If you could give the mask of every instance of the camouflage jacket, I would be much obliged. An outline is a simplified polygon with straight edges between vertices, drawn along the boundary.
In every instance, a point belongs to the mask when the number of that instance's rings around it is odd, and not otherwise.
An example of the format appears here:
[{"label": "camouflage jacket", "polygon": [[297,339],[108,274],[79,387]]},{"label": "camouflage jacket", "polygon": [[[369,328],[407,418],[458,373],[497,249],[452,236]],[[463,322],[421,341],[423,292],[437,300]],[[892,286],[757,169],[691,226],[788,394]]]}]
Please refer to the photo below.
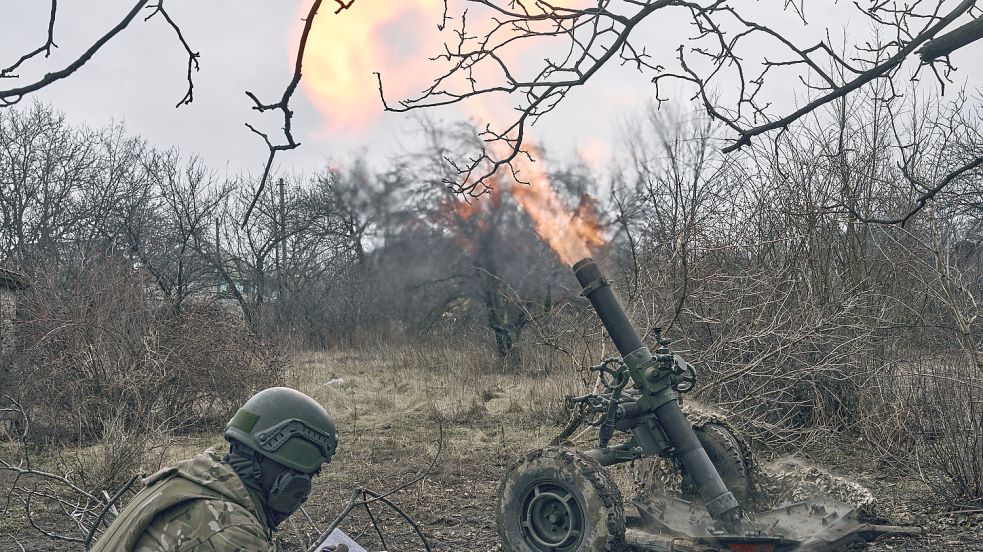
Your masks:
[{"label": "camouflage jacket", "polygon": [[92,552],[124,551],[129,552],[273,551],[271,533],[258,506],[231,467],[222,463],[219,455],[210,449],[194,458],[164,469],[144,480],[146,487],[131,500],[112,524],[93,546]]}]

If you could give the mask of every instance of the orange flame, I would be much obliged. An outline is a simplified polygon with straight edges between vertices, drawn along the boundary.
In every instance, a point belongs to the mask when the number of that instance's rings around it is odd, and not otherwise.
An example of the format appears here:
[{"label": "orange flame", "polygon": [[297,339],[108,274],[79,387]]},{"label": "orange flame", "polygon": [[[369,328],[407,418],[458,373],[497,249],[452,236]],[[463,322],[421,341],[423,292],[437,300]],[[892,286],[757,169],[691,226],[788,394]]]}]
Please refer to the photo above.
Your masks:
[{"label": "orange flame", "polygon": [[[374,122],[382,112],[373,72],[378,71],[384,75],[387,97],[402,98],[410,96],[422,89],[440,70],[428,57],[443,50],[444,37],[433,28],[443,19],[444,0],[404,0],[397,2],[374,0],[360,0],[339,15],[322,14],[312,27],[305,56],[302,86],[311,102],[325,117],[330,127],[362,128]],[[564,263],[571,264],[590,254],[590,248],[605,243],[591,200],[585,196],[575,210],[571,210],[551,184],[542,161],[532,162],[524,158],[512,162],[524,183],[506,184],[507,176],[496,175],[491,179],[495,192],[491,200],[498,201],[499,188],[507,188],[520,206],[532,219],[537,233],[559,256]],[[512,106],[506,99],[470,98],[463,107],[480,119],[495,120],[511,113]],[[468,220],[482,209],[479,202],[470,204],[454,202],[444,207],[460,220]],[[534,44],[522,40],[513,50],[500,54],[508,57],[508,63],[521,65],[524,55]],[[589,5],[591,0],[554,0],[550,6],[571,8]],[[495,20],[490,15],[484,25],[493,25]],[[306,16],[306,6],[301,6],[302,17]],[[480,21],[476,34],[482,36]]]},{"label": "orange flame", "polygon": [[[396,2],[373,0],[360,0],[336,16],[326,11],[317,18],[311,30],[305,55],[302,86],[311,102],[324,115],[330,127],[361,128],[377,119],[383,112],[373,71],[381,72],[385,78],[387,97],[402,98],[419,92],[433,75],[433,69],[424,70],[430,63],[428,58],[441,50],[442,39],[434,27],[442,20],[443,0],[417,0]],[[302,17],[306,17],[307,3],[300,7]]]},{"label": "orange flame", "polygon": [[[444,21],[445,0],[358,0],[348,9],[336,15],[324,7],[312,27],[304,59],[304,75],[301,85],[310,101],[324,116],[330,128],[361,129],[376,122],[383,112],[374,73],[379,71],[384,81],[386,97],[393,101],[417,95],[445,70],[454,65],[432,58],[445,50],[445,40],[452,45],[459,39],[455,33],[460,20]],[[474,84],[471,78],[490,84],[501,79],[501,72],[494,63],[480,65],[453,82],[466,88]],[[468,35],[481,36],[496,26],[497,11],[489,9],[479,9],[468,17]],[[496,113],[506,116],[513,114],[511,102],[498,100],[491,110],[482,98],[472,98],[460,107],[472,114],[480,113],[484,119]],[[497,54],[517,71],[521,69],[529,50],[538,47],[537,41],[518,41]],[[548,5],[558,8],[586,7],[593,0],[553,0]],[[290,42],[292,52],[303,24],[299,21]],[[299,17],[306,18],[310,3],[301,3]],[[439,32],[436,25],[443,22],[451,27]],[[452,7],[450,17],[460,17]],[[538,4],[536,9],[546,9]]]},{"label": "orange flame", "polygon": [[[511,186],[511,193],[521,207],[532,219],[536,232],[557,254],[564,263],[571,265],[583,258],[590,256],[592,247],[600,246],[606,242],[594,209],[594,201],[585,194],[576,209],[571,211],[564,200],[552,185],[545,171],[541,160],[535,163],[520,161],[514,162],[520,177],[529,184],[515,183]],[[534,148],[529,148],[530,154],[541,157]]]},{"label": "orange flame", "polygon": [[[535,232],[560,258],[562,262],[570,265],[583,258],[591,255],[591,248],[603,245],[606,241],[595,211],[595,200],[585,193],[575,209],[570,209],[565,200],[552,185],[541,161],[531,162],[523,157],[515,160],[513,164],[522,183],[511,179],[507,170],[503,169],[489,178],[490,193],[476,200],[464,201],[457,197],[448,198],[440,202],[437,209],[431,216],[433,221],[449,229],[454,240],[470,255],[476,251],[475,235],[491,230],[487,215],[500,207],[504,194],[509,194],[533,222]],[[529,147],[529,152],[538,155],[538,151]]]}]

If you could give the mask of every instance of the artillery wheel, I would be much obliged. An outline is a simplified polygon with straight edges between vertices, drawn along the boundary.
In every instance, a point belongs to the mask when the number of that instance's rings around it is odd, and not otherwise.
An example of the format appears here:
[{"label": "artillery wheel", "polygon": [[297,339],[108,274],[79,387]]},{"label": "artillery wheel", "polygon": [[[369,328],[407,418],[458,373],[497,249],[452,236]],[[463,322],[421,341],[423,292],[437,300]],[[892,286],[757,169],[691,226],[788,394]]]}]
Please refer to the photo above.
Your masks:
[{"label": "artillery wheel", "polygon": [[[743,504],[747,501],[751,493],[751,483],[750,466],[737,439],[729,429],[722,425],[714,423],[708,423],[693,429],[721,477],[727,489],[731,491],[739,502]],[[700,497],[698,489],[688,477],[684,475],[682,486],[682,497],[688,500]]]},{"label": "artillery wheel", "polygon": [[510,468],[500,484],[496,506],[496,519],[498,532],[505,550],[511,552],[585,552],[622,550],[624,546],[625,523],[622,497],[614,481],[597,461],[574,449],[555,447],[549,447],[528,453]]}]

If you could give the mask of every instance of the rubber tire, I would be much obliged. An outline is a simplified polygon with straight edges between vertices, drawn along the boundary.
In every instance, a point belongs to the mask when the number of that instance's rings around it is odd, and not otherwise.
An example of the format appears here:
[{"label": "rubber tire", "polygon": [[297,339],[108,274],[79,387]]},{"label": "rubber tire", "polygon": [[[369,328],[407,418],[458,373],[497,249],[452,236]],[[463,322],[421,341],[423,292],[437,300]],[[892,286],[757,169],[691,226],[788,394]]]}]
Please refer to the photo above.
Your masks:
[{"label": "rubber tire", "polygon": [[508,470],[499,487],[496,505],[496,525],[505,552],[539,552],[543,548],[533,548],[528,541],[520,523],[525,497],[532,486],[541,482],[554,482],[572,493],[586,518],[583,538],[576,548],[576,552],[615,551],[625,550],[625,524],[623,500],[620,491],[612,478],[596,460],[575,449],[560,447],[549,447],[526,454]]},{"label": "rubber tire", "polygon": [[[749,499],[751,492],[751,477],[749,464],[738,441],[731,431],[721,424],[708,423],[700,427],[693,427],[698,439],[706,451],[711,461],[716,468],[728,490],[732,492],[738,501],[743,504]],[[684,473],[681,491],[683,498],[689,500],[700,498],[698,489]]]}]

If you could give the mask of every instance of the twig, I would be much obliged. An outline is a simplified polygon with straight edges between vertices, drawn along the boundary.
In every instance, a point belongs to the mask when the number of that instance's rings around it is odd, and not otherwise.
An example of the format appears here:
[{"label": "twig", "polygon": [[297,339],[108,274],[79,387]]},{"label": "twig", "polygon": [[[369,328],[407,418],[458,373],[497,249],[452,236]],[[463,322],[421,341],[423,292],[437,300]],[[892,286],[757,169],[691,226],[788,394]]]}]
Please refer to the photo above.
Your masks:
[{"label": "twig", "polygon": [[157,4],[148,8],[153,8],[153,12],[143,19],[146,21],[158,14],[161,15],[172,29],[188,55],[187,72],[186,78],[188,86],[184,96],[175,106],[177,108],[183,105],[187,105],[193,102],[193,93],[194,85],[192,75],[192,71],[199,72],[199,52],[193,51],[184,36],[182,31],[164,8],[164,0],[159,0]]},{"label": "twig", "polygon": [[[289,102],[301,79],[304,57],[309,36],[320,7],[323,0],[314,0],[304,21],[304,26],[299,41],[293,74],[278,102],[265,104],[253,93],[249,91],[244,92],[254,103],[253,109],[261,113],[271,110],[278,110],[282,113],[283,123],[282,131],[286,142],[282,144],[273,144],[268,134],[260,131],[247,122],[246,127],[259,136],[267,145],[269,152],[258,187],[241,223],[244,228],[255,206],[266,186],[277,152],[295,149],[301,145],[295,141],[292,131],[292,124],[293,112],[289,106]],[[335,15],[351,7],[355,0],[344,1],[340,0],[335,0],[337,7]]]},{"label": "twig", "polygon": [[[426,550],[430,551],[429,543],[416,524],[410,517],[387,498],[392,495],[405,489],[423,480],[435,467],[442,453],[444,441],[442,418],[435,411],[438,431],[437,451],[428,466],[414,477],[407,481],[384,493],[379,494],[363,487],[358,487],[354,489],[347,504],[343,510],[321,534],[315,539],[314,543],[306,552],[315,552],[324,541],[354,509],[360,506],[366,506],[376,501],[382,502],[394,510],[413,527],[417,534],[421,538]],[[364,495],[372,497],[366,499]]]},{"label": "twig", "polygon": [[37,91],[53,83],[68,77],[84,65],[108,42],[127,27],[146,5],[150,0],[139,0],[119,23],[98,39],[74,61],[63,69],[49,73],[33,83],[0,91],[0,108],[16,104],[26,95]]},{"label": "twig", "polygon": [[134,483],[140,474],[133,474],[127,481],[106,503],[101,509],[89,529],[83,541],[83,545],[86,551],[90,550],[92,540],[98,527],[102,522],[106,514],[112,507]]},{"label": "twig", "polygon": [[12,74],[21,64],[43,52],[46,58],[50,56],[51,49],[59,47],[54,42],[54,28],[57,10],[57,0],[51,0],[51,6],[47,31],[47,38],[46,42],[36,49],[21,56],[15,63],[8,67],[0,70],[0,78],[16,78],[17,75]]}]

